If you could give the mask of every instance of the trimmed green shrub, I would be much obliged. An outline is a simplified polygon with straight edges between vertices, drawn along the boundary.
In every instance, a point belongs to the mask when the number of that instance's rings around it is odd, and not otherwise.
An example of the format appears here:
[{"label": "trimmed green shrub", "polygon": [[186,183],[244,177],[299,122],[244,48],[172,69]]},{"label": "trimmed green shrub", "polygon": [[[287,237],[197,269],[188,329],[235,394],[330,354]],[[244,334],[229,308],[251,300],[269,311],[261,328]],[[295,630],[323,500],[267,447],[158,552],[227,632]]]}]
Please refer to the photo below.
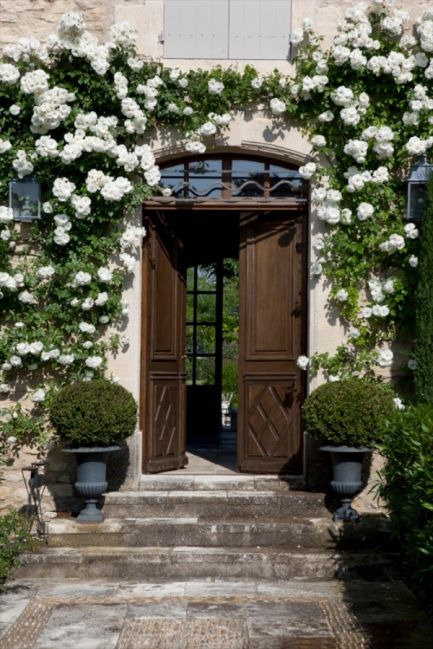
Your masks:
[{"label": "trimmed green shrub", "polygon": [[387,504],[396,533],[400,540],[404,556],[408,563],[408,573],[413,587],[418,591],[423,601],[433,608],[433,428],[433,404],[420,404],[409,408],[405,411],[396,413],[389,422],[380,449],[387,461],[381,473],[382,481],[379,492]]},{"label": "trimmed green shrub", "polygon": [[433,265],[433,175],[431,175],[427,185],[427,202],[421,230],[418,271],[419,275],[416,297],[415,342],[414,356],[417,362],[417,368],[415,374],[415,388],[417,400],[423,403],[433,403],[433,283],[431,278]]},{"label": "trimmed green shrub", "polygon": [[74,446],[107,446],[123,440],[134,432],[137,418],[137,405],[132,395],[124,388],[105,379],[99,379],[90,381],[73,383],[63,388],[53,397],[49,406],[49,418],[61,438],[69,440]]},{"label": "trimmed green shrub", "polygon": [[393,400],[395,396],[391,386],[369,379],[352,377],[341,381],[325,383],[319,387],[307,397],[302,408],[306,430],[321,443],[337,446],[368,447],[381,439],[385,429],[386,421],[395,411],[395,406]]},{"label": "trimmed green shrub", "polygon": [[31,535],[29,528],[29,520],[16,510],[12,509],[0,517],[0,583],[4,581],[8,576],[13,566],[17,565],[19,561],[19,556],[22,551],[32,549],[34,545],[34,540]]}]

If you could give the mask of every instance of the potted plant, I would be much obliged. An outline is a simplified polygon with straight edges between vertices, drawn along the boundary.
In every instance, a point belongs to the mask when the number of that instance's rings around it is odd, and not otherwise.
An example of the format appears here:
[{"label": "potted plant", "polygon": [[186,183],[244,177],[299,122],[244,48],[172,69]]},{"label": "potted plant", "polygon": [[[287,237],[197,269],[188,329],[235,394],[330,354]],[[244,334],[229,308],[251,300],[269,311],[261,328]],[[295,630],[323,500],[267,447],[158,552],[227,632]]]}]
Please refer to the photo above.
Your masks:
[{"label": "potted plant", "polygon": [[371,453],[375,444],[380,441],[384,432],[387,419],[395,412],[394,393],[390,386],[373,379],[353,377],[339,381],[327,383],[320,386],[308,396],[303,405],[303,415],[307,432],[322,445],[320,450],[330,452],[333,466],[333,478],[331,486],[341,499],[341,505],[334,514],[334,520],[355,521],[359,519],[359,515],[351,505],[352,498],[362,488],[362,467],[365,454]]},{"label": "potted plant", "polygon": [[103,520],[103,513],[96,507],[98,497],[107,489],[106,472],[106,465],[108,453],[121,450],[118,443],[130,436],[135,430],[137,414],[137,405],[132,395],[124,388],[105,379],[97,379],[86,382],[76,382],[65,387],[55,394],[49,405],[49,417],[60,438],[71,442],[64,452],[76,454],[77,464],[77,480],[74,485],[78,494],[85,497],[85,506],[78,516],[79,521],[99,522]]}]

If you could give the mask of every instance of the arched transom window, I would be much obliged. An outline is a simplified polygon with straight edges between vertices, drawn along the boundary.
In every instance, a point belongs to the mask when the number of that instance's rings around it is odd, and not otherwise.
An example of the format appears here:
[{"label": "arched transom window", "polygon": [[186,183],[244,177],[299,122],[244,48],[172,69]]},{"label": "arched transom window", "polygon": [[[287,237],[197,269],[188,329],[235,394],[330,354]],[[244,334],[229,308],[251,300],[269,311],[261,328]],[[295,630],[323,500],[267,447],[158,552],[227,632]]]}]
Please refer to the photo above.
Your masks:
[{"label": "arched transom window", "polygon": [[248,199],[260,202],[279,201],[286,199],[305,199],[308,194],[308,183],[302,179],[296,167],[282,164],[278,161],[251,156],[210,155],[185,159],[161,165],[162,184],[172,190],[172,199],[198,202],[215,200],[235,202]]}]

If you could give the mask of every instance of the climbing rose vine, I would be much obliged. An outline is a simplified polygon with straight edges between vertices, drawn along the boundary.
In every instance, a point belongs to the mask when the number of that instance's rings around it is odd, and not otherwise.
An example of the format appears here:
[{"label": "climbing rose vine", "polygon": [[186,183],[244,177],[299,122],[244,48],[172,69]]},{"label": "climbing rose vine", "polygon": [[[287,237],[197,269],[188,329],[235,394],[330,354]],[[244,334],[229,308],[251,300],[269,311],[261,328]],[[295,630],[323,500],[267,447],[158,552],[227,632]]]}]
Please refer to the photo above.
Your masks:
[{"label": "climbing rose vine", "polygon": [[[184,72],[137,58],[132,27],[124,23],[112,27],[107,43],[100,43],[86,31],[81,15],[69,12],[61,19],[57,32],[43,45],[31,37],[5,48],[0,65],[0,302],[2,313],[0,336],[0,391],[9,397],[27,394],[40,411],[52,388],[73,378],[88,379],[105,372],[107,351],[117,351],[124,342],[116,329],[128,315],[128,306],[121,300],[125,277],[135,269],[144,232],[134,221],[135,208],[153,195],[171,193],[161,183],[151,144],[158,128],[170,128],[186,152],[203,153],[216,136],[228,128],[236,112],[252,105],[268,113],[278,126],[296,124],[311,141],[311,159],[298,169],[302,177],[311,181],[312,220],[322,234],[316,240],[311,276],[319,282],[322,275],[330,286],[330,308],[338,309],[347,336],[334,355],[316,353],[298,358],[299,367],[316,371],[321,367],[331,379],[393,364],[392,344],[398,323],[407,320],[417,263],[417,226],[405,221],[404,179],[412,160],[433,146],[433,10],[426,11],[412,29],[406,29],[406,13],[393,8],[392,0],[373,0],[371,6],[349,8],[329,51],[323,51],[310,19],[291,36],[295,53],[293,78],[279,72],[261,76],[249,65],[241,73],[231,68]],[[14,224],[8,204],[8,183],[12,178],[24,179],[35,176],[42,185],[42,219],[31,226]],[[4,414],[10,432],[15,410]]]}]

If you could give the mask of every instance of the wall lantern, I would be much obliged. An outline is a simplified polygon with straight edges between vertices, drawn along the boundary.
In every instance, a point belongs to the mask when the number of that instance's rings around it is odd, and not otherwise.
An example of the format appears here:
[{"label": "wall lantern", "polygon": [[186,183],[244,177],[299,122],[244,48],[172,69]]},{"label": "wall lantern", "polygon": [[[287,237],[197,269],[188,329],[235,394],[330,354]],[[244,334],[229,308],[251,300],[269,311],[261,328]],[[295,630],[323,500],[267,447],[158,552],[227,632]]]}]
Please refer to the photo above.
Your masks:
[{"label": "wall lantern", "polygon": [[415,164],[411,167],[409,175],[407,179],[407,208],[406,217],[410,220],[418,220],[422,219],[424,215],[427,193],[427,182],[432,171],[433,165],[428,163],[425,155],[418,158]]},{"label": "wall lantern", "polygon": [[32,178],[22,180],[13,180],[9,182],[9,206],[13,211],[13,217],[14,221],[26,222],[30,222],[41,218],[41,190],[40,183]]}]

